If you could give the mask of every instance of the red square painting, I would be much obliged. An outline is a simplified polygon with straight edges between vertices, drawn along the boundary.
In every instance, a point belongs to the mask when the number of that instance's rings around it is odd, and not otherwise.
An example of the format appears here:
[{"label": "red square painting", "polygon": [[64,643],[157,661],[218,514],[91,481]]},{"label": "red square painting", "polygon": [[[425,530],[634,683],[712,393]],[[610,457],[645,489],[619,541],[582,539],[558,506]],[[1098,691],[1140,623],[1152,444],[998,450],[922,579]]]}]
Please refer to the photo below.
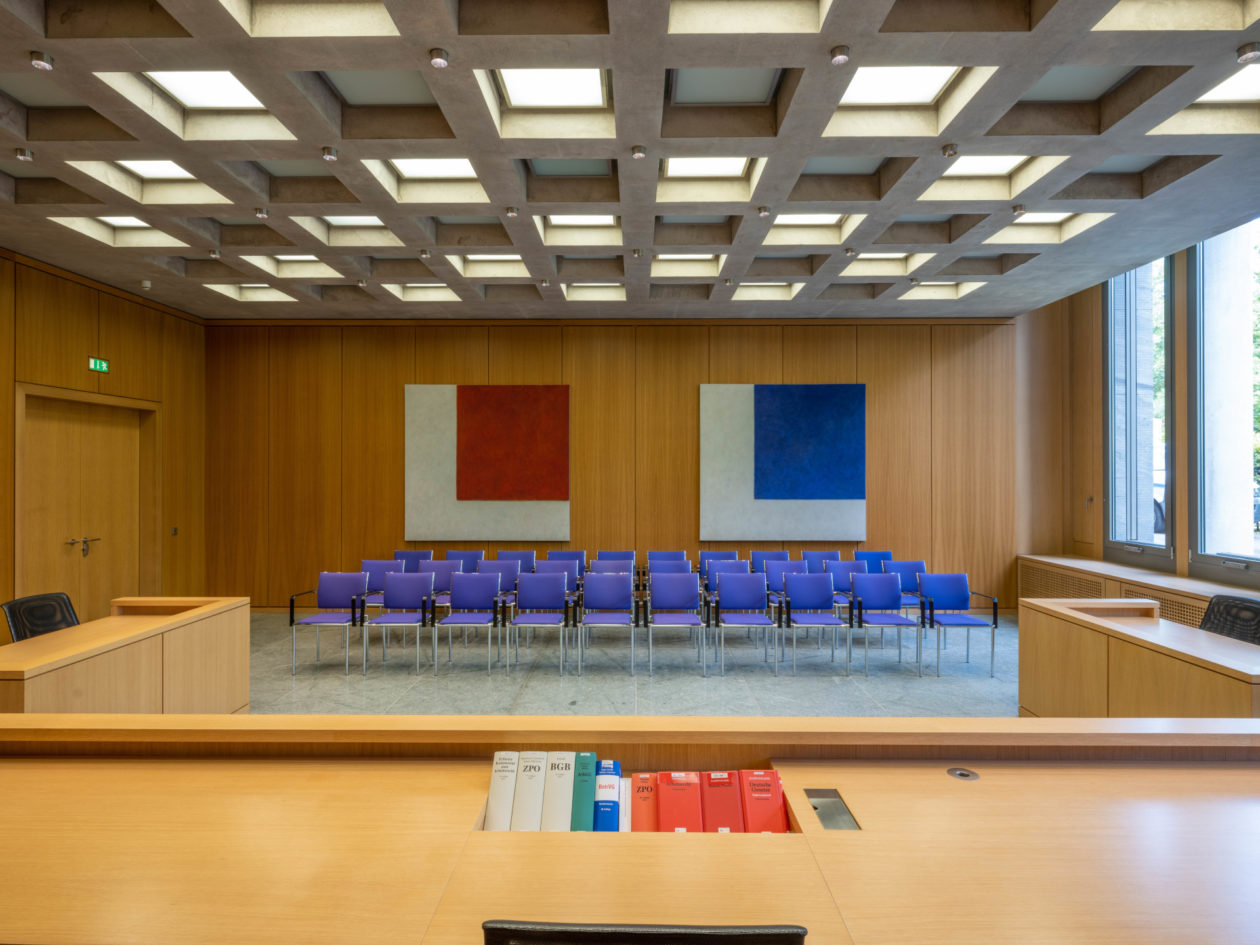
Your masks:
[{"label": "red square painting", "polygon": [[457,500],[536,500],[567,501],[569,497],[569,388],[565,385],[458,385],[457,390],[457,441],[456,494]]}]

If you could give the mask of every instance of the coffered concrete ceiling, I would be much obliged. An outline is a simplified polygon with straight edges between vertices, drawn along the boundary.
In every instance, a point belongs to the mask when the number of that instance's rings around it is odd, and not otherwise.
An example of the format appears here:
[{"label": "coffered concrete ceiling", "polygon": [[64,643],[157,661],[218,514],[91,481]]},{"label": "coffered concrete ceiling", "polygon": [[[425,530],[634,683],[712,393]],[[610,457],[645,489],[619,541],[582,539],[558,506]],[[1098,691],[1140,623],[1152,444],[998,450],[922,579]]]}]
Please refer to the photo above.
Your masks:
[{"label": "coffered concrete ceiling", "polygon": [[[1260,214],[1260,65],[1239,66],[1236,48],[1260,40],[1259,0],[304,0],[0,0],[0,245],[132,291],[148,279],[153,299],[211,318],[1007,317],[1068,294]],[[583,106],[533,107],[499,70],[570,70],[540,93],[591,95]],[[52,72],[31,68],[32,50],[53,56]],[[731,158],[722,176],[693,158]],[[830,51],[847,44],[851,60],[833,66]],[[449,68],[431,65],[432,49],[446,50]]]}]

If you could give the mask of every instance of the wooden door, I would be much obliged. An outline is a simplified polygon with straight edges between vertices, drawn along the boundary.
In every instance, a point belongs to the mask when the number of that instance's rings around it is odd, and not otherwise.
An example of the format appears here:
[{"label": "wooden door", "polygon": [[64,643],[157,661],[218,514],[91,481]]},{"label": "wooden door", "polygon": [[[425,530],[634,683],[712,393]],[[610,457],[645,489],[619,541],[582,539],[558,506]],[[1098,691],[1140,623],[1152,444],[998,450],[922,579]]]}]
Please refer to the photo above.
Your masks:
[{"label": "wooden door", "polygon": [[[136,410],[38,397],[27,398],[21,467],[22,482],[17,596],[63,590],[70,595],[81,622],[108,615],[111,598],[139,593],[140,499],[140,416]],[[88,554],[84,555],[82,539],[91,539]]]}]

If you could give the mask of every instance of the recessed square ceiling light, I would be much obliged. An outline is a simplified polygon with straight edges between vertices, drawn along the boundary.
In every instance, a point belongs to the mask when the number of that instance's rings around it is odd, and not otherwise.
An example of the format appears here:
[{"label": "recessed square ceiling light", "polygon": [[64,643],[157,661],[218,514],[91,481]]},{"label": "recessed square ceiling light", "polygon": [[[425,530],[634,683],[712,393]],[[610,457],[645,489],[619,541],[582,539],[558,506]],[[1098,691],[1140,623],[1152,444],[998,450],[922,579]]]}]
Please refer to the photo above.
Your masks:
[{"label": "recessed square ceiling light", "polygon": [[319,261],[318,256],[307,254],[278,254],[273,257],[278,261],[287,262],[306,262]]},{"label": "recessed square ceiling light", "polygon": [[859,67],[840,101],[841,105],[931,105],[958,71],[959,67],[945,66],[925,67]]},{"label": "recessed square ceiling light", "polygon": [[100,221],[116,228],[149,228],[149,224],[133,216],[103,216],[96,218]]},{"label": "recessed square ceiling light", "polygon": [[470,253],[465,256],[465,260],[472,261],[503,262],[520,262],[522,257],[518,254],[484,254]]},{"label": "recessed square ceiling light", "polygon": [[750,159],[746,157],[672,157],[665,159],[664,175],[669,178],[742,178],[746,173]]},{"label": "recessed square ceiling light", "polygon": [[1004,176],[1010,173],[1029,158],[1025,156],[1013,155],[991,156],[961,156],[943,172],[942,177],[971,177]]},{"label": "recessed square ceiling light", "polygon": [[664,261],[710,261],[716,258],[714,254],[699,254],[677,253],[664,253],[656,255],[656,259]]},{"label": "recessed square ceiling light", "polygon": [[239,287],[242,288],[270,288],[269,284],[261,283],[251,283],[249,284],[240,284]]},{"label": "recessed square ceiling light", "polygon": [[740,282],[740,286],[745,287],[776,287],[788,284],[786,280],[782,280],[779,281]]},{"label": "recessed square ceiling light", "polygon": [[1260,68],[1255,65],[1247,65],[1196,100],[1201,103],[1227,103],[1250,102],[1260,100]]},{"label": "recessed square ceiling light", "polygon": [[536,177],[569,177],[574,176],[605,177],[610,176],[611,168],[609,159],[591,158],[533,158],[528,160]]},{"label": "recessed square ceiling light", "polygon": [[118,160],[116,163],[140,177],[147,180],[180,180],[193,179],[193,175],[171,160]]},{"label": "recessed square ceiling light", "polygon": [[1073,215],[1071,212],[1028,212],[1017,218],[1014,222],[1021,224],[1052,224],[1059,223]]},{"label": "recessed square ceiling light", "polygon": [[697,104],[702,105],[725,104],[762,105],[769,101],[778,83],[781,70],[776,68],[685,68],[674,70],[671,90],[673,103],[683,105]]},{"label": "recessed square ceiling light", "polygon": [[143,73],[186,108],[195,109],[262,109],[264,105],[229,71],[160,71]]},{"label": "recessed square ceiling light", "polygon": [[609,214],[551,214],[546,217],[548,224],[556,226],[613,226],[616,222],[616,216]]},{"label": "recessed square ceiling light", "polygon": [[874,252],[872,253],[860,253],[857,258],[862,259],[906,259],[907,253],[888,253]]},{"label": "recessed square ceiling light", "polygon": [[442,288],[446,287],[443,283],[433,282],[427,283],[405,283],[403,287],[410,288]]},{"label": "recessed square ceiling light", "polygon": [[957,281],[924,281],[919,283],[920,286],[938,286],[957,285]]},{"label": "recessed square ceiling light", "polygon": [[336,227],[379,227],[384,225],[377,216],[362,216],[324,216],[323,219],[328,225]]},{"label": "recessed square ceiling light", "polygon": [[603,72],[599,69],[502,69],[497,71],[508,105],[512,107],[605,107],[607,103]]},{"label": "recessed square ceiling light", "polygon": [[395,169],[403,178],[414,179],[476,179],[476,173],[468,158],[400,158],[389,160]]},{"label": "recessed square ceiling light", "polygon": [[571,287],[617,287],[621,285],[621,283],[609,282],[576,282],[567,284]]},{"label": "recessed square ceiling light", "polygon": [[842,215],[838,213],[801,213],[797,214],[778,214],[774,220],[775,225],[834,225],[839,221]]}]

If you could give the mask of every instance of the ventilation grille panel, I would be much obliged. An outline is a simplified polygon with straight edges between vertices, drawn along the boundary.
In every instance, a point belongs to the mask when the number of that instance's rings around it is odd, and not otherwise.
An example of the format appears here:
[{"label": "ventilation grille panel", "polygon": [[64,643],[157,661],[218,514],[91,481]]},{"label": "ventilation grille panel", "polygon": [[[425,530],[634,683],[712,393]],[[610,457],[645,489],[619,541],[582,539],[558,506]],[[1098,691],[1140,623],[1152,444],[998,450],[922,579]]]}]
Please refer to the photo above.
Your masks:
[{"label": "ventilation grille panel", "polygon": [[1147,586],[1124,584],[1122,588],[1122,595],[1126,598],[1144,598],[1158,601],[1160,605],[1160,616],[1166,619],[1197,628],[1200,624],[1207,605],[1205,601],[1172,595]]},{"label": "ventilation grille panel", "polygon": [[1105,592],[1102,578],[1091,578],[1072,572],[1065,571],[1043,565],[1021,561],[1019,567],[1019,597],[1024,598],[1070,599],[1079,598],[1101,598]]}]

